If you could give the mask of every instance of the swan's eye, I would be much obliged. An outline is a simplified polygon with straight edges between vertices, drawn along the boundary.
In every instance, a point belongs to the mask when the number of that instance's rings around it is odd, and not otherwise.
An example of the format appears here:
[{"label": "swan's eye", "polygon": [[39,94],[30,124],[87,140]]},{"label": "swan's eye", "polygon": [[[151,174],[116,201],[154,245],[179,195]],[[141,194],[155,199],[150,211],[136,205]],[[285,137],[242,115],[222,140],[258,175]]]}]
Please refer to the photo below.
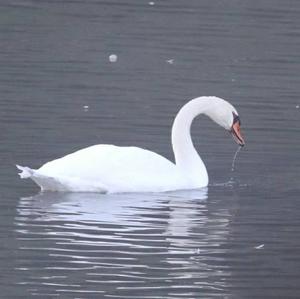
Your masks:
[{"label": "swan's eye", "polygon": [[235,112],[231,112],[233,113],[233,125],[237,123],[240,125],[241,125],[241,122],[239,117]]}]

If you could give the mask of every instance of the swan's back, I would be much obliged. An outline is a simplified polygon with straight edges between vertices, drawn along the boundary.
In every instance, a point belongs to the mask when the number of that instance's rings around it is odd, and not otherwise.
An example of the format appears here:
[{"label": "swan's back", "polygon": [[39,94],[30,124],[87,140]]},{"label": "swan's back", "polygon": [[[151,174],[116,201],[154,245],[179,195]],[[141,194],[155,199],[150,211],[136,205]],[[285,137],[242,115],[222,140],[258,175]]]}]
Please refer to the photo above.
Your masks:
[{"label": "swan's back", "polygon": [[183,179],[174,164],[165,158],[151,151],[135,147],[122,147],[102,144],[104,145],[95,145],[78,151],[63,157],[44,164],[36,173],[40,175],[55,178],[73,180],[78,184],[76,180],[80,178],[82,184],[86,182],[93,185],[98,185],[107,192],[127,192],[150,191],[166,191],[183,187]]}]

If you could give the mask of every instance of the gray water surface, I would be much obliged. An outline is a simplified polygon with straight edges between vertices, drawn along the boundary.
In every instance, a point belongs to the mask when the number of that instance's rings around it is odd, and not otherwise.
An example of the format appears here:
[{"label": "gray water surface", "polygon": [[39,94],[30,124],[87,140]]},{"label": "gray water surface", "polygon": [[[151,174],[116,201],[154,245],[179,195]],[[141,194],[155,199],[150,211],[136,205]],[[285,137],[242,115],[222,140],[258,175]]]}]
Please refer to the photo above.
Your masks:
[{"label": "gray water surface", "polygon": [[[231,1],[139,1],[135,0],[91,1],[4,0],[0,4],[0,132],[1,136],[0,203],[0,285],[3,298],[286,298],[300,298],[300,208],[299,204],[300,100],[300,2],[295,0]],[[172,121],[179,108],[190,99],[202,95],[215,95],[229,100],[239,111],[247,146],[239,152],[232,172],[232,160],[237,147],[228,134],[205,117],[198,118],[193,125],[192,132],[194,143],[208,168],[210,183],[207,189],[177,192],[115,195],[41,193],[32,182],[19,180],[15,163],[36,168],[48,161],[92,144],[103,143],[138,146],[150,149],[173,160],[170,136]],[[115,63],[108,61],[111,54],[119,56]]]}]

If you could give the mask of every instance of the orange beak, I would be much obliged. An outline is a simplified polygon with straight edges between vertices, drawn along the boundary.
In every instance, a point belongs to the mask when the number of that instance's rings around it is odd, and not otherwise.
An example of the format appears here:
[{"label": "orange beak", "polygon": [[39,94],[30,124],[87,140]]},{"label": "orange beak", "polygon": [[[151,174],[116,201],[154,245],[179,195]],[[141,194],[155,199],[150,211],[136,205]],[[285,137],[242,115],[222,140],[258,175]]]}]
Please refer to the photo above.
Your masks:
[{"label": "orange beak", "polygon": [[240,128],[240,121],[235,121],[232,126],[230,132],[233,137],[233,138],[236,142],[237,143],[241,146],[244,146],[245,144],[244,138],[242,136]]}]

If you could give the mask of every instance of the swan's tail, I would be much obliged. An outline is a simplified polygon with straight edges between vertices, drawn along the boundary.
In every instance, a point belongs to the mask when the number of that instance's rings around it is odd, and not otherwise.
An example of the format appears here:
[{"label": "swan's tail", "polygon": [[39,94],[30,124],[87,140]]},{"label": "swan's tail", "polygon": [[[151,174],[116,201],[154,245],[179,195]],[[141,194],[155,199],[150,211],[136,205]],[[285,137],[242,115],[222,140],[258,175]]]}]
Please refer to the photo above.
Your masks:
[{"label": "swan's tail", "polygon": [[94,192],[107,193],[107,188],[97,182],[96,183],[87,181],[72,177],[71,178],[59,176],[53,177],[41,174],[38,170],[32,169],[28,167],[25,167],[18,165],[15,166],[20,170],[19,176],[23,179],[31,178],[37,185],[39,185],[42,191],[50,191],[73,192]]},{"label": "swan's tail", "polygon": [[28,167],[25,167],[18,165],[15,166],[22,172],[18,173],[21,179],[22,177],[22,179],[31,178],[34,174],[35,172],[36,171]]},{"label": "swan's tail", "polygon": [[18,165],[15,166],[22,172],[18,173],[21,179],[25,179],[29,178],[33,180],[37,185],[39,185],[42,191],[46,190],[57,191],[65,191],[66,188],[59,178],[55,178],[39,174],[37,170],[22,166]]}]

